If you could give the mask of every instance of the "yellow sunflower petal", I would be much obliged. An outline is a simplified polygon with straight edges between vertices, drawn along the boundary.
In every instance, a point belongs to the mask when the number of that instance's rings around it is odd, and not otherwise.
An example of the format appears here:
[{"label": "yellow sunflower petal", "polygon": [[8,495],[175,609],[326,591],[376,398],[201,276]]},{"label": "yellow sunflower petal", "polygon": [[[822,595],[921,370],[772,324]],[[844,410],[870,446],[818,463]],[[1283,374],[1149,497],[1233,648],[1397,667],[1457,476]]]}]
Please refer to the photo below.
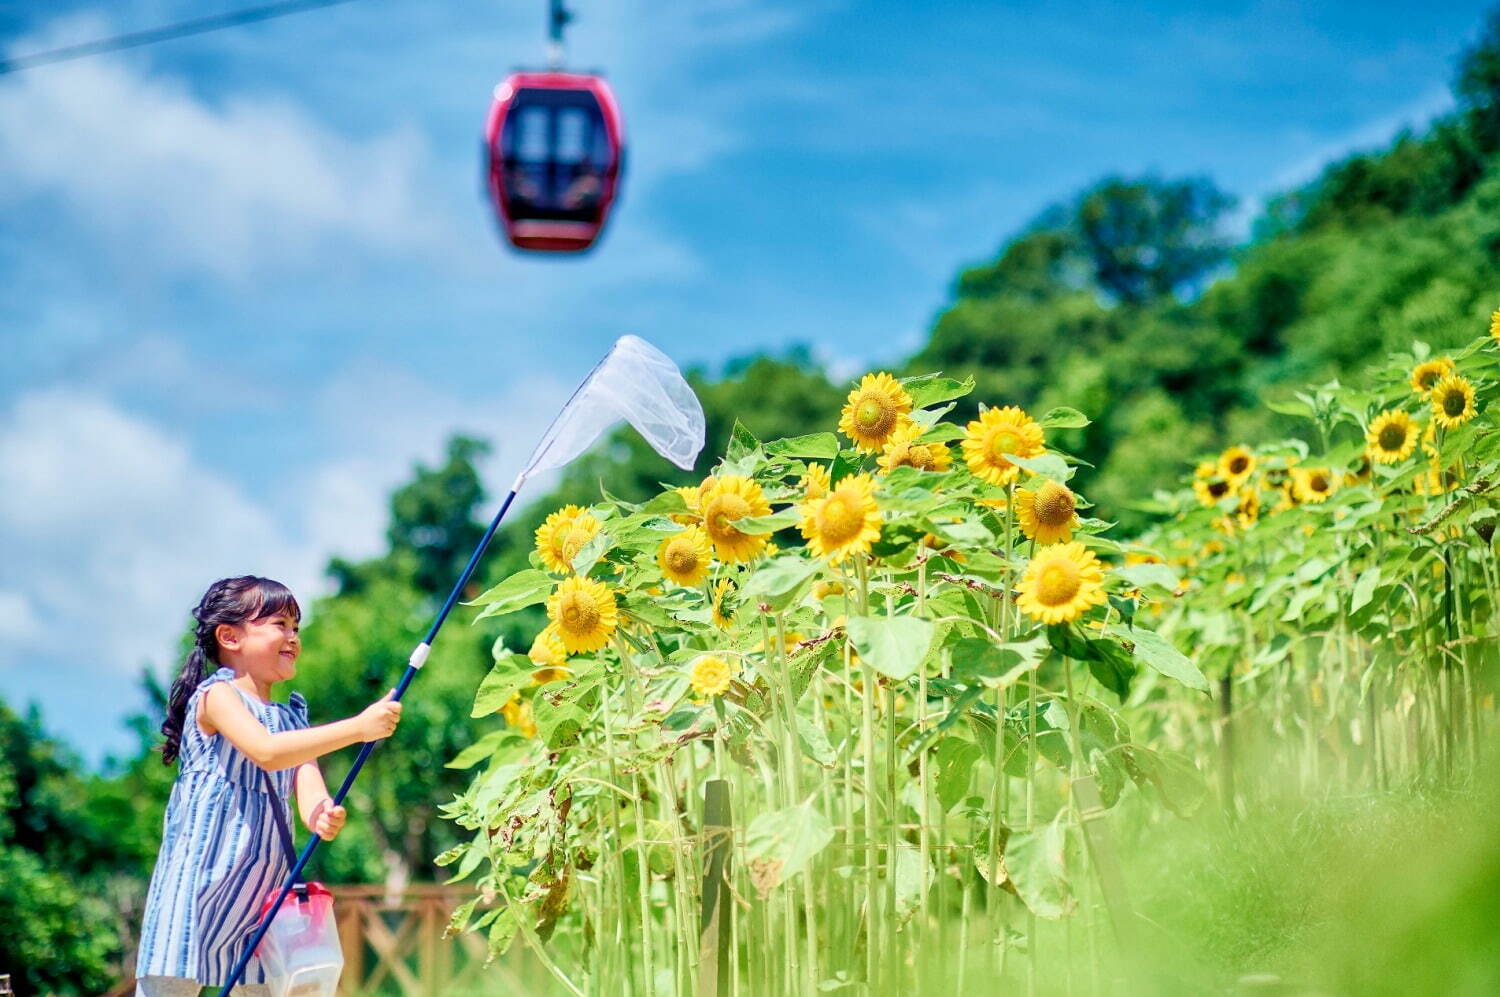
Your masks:
[{"label": "yellow sunflower petal", "polygon": [[744,476],[726,475],[704,489],[702,495],[704,529],[718,559],[726,563],[734,563],[752,560],[759,554],[769,538],[769,533],[747,534],[736,527],[733,522],[744,517],[761,517],[770,514],[770,507],[759,484]]},{"label": "yellow sunflower petal", "polygon": [[1103,586],[1103,567],[1092,552],[1078,542],[1051,545],[1038,551],[1028,564],[1018,587],[1017,606],[1030,617],[1046,624],[1064,623],[1078,618],[1092,606],[1103,603],[1106,598]]},{"label": "yellow sunflower petal", "polygon": [[867,473],[842,478],[826,497],[805,504],[799,527],[813,554],[836,564],[851,554],[867,554],[880,535],[881,514],[874,496],[874,481]]},{"label": "yellow sunflower petal", "polygon": [[977,419],[968,423],[962,448],[967,465],[976,476],[994,485],[1003,486],[1015,479],[1019,469],[1006,458],[1007,454],[1029,459],[1044,453],[1042,427],[1016,406],[986,409]]},{"label": "yellow sunflower petal", "polygon": [[881,372],[865,375],[858,386],[849,393],[839,421],[839,430],[853,441],[857,449],[863,452],[873,452],[882,448],[889,437],[913,408],[912,398],[890,373]]},{"label": "yellow sunflower petal", "polygon": [[659,547],[657,557],[658,563],[665,577],[676,584],[693,587],[701,584],[707,576],[712,560],[712,553],[707,534],[699,526],[693,526],[665,539]]},{"label": "yellow sunflower petal", "polygon": [[1381,413],[1371,422],[1366,435],[1367,444],[1366,455],[1373,463],[1392,464],[1406,459],[1416,446],[1417,438],[1410,415],[1402,409],[1390,409]]},{"label": "yellow sunflower petal", "polygon": [[1472,419],[1476,413],[1474,388],[1469,380],[1461,375],[1449,374],[1438,381],[1431,391],[1430,399],[1434,415],[1434,421],[1444,429],[1455,429]]},{"label": "yellow sunflower petal", "polygon": [[602,582],[572,575],[560,583],[548,600],[547,611],[567,652],[571,654],[594,651],[604,646],[618,625],[618,612],[613,592]]}]

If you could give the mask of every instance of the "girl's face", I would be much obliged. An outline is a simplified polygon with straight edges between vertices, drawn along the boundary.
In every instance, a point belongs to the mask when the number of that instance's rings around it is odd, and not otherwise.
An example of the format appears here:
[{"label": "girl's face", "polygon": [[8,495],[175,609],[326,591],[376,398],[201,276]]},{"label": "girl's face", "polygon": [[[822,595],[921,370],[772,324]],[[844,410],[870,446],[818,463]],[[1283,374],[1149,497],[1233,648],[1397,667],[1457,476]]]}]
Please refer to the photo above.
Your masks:
[{"label": "girl's face", "polygon": [[296,660],[300,652],[299,620],[288,613],[277,613],[265,618],[238,625],[221,625],[217,632],[221,649],[220,658],[222,663],[241,669],[266,685],[295,678]]}]

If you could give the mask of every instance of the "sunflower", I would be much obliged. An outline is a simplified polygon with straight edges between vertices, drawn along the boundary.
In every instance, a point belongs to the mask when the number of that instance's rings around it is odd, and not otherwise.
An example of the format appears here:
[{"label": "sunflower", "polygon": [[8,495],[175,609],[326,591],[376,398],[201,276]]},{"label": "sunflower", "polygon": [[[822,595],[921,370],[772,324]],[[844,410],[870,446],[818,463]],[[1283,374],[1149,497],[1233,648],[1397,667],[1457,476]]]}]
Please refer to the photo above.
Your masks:
[{"label": "sunflower", "polygon": [[1028,564],[1018,588],[1017,605],[1027,615],[1043,623],[1054,624],[1072,621],[1080,616],[1090,607],[1104,602],[1106,597],[1103,587],[1103,567],[1094,554],[1080,543],[1073,542],[1053,545],[1038,551]]},{"label": "sunflower", "polygon": [[537,734],[531,701],[520,699],[519,694],[515,694],[501,707],[500,712],[505,720],[508,727],[516,730],[525,738],[534,738]]},{"label": "sunflower", "polygon": [[967,465],[976,476],[994,485],[1001,486],[1008,484],[1017,476],[1018,468],[1005,458],[1007,454],[1027,458],[1035,457],[1043,453],[1043,432],[1041,427],[1017,406],[986,409],[978,419],[968,423],[962,447]]},{"label": "sunflower", "polygon": [[1296,501],[1302,503],[1322,503],[1337,490],[1338,484],[1337,479],[1327,468],[1293,468],[1292,473],[1292,493]]},{"label": "sunflower", "polygon": [[712,620],[715,626],[722,630],[727,630],[732,627],[736,613],[736,607],[731,604],[730,597],[734,593],[735,589],[733,582],[726,578],[718,581],[715,585],[712,592],[711,609]]},{"label": "sunflower", "polygon": [[714,655],[704,655],[695,660],[690,673],[689,682],[695,693],[706,698],[720,696],[729,689],[734,670],[724,658]]},{"label": "sunflower", "polygon": [[1258,488],[1251,488],[1243,491],[1235,510],[1235,518],[1240,528],[1248,528],[1258,521],[1261,503],[1260,494]]},{"label": "sunflower", "polygon": [[830,472],[828,468],[818,463],[808,463],[798,485],[802,491],[805,500],[817,499],[827,495],[831,487]]},{"label": "sunflower", "polygon": [[865,374],[859,385],[849,393],[839,421],[839,430],[853,441],[857,449],[866,453],[880,450],[905,416],[909,415],[913,406],[912,398],[890,374],[882,372],[877,374]]},{"label": "sunflower", "polygon": [[574,576],[562,581],[547,601],[547,613],[568,653],[591,652],[603,647],[616,628],[618,620],[615,596],[603,582]]},{"label": "sunflower", "polygon": [[826,497],[804,504],[800,529],[814,555],[837,563],[850,554],[867,553],[880,535],[881,515],[873,494],[874,482],[868,473],[844,477]]},{"label": "sunflower", "polygon": [[684,525],[692,525],[701,523],[702,519],[701,508],[701,490],[712,485],[714,479],[708,478],[700,486],[680,486],[673,489],[675,493],[682,497],[686,508],[686,512],[670,514],[669,518],[674,522]]},{"label": "sunflower", "polygon": [[707,536],[701,527],[692,526],[679,533],[665,539],[658,548],[657,560],[665,577],[671,581],[684,586],[697,586],[706,578],[712,557],[711,549]]},{"label": "sunflower", "polygon": [[556,668],[566,664],[568,653],[562,641],[555,624],[548,623],[537,635],[527,655],[533,663],[544,668]]},{"label": "sunflower", "polygon": [[1073,527],[1078,523],[1075,495],[1066,486],[1051,480],[1046,480],[1036,489],[1020,489],[1016,491],[1018,521],[1024,535],[1043,545],[1071,540]]},{"label": "sunflower", "polygon": [[1452,361],[1446,357],[1441,357],[1420,363],[1412,370],[1410,377],[1410,383],[1414,391],[1419,394],[1425,395],[1429,394],[1438,381],[1444,377],[1455,372],[1455,367]]},{"label": "sunflower", "polygon": [[1367,445],[1365,453],[1373,463],[1392,464],[1408,458],[1418,441],[1410,415],[1401,409],[1390,409],[1379,414],[1371,423],[1366,435]]},{"label": "sunflower", "polygon": [[1202,506],[1211,507],[1215,505],[1225,496],[1231,493],[1233,489],[1228,481],[1216,474],[1211,477],[1195,477],[1193,484],[1193,489]]},{"label": "sunflower", "polygon": [[1431,391],[1430,398],[1436,423],[1446,429],[1456,429],[1474,417],[1476,413],[1474,389],[1470,381],[1459,374],[1451,374],[1438,381]]},{"label": "sunflower", "polygon": [[575,505],[569,505],[549,515],[535,533],[536,548],[545,566],[551,571],[564,574],[572,574],[572,560],[587,542],[599,532],[599,523],[590,513]]},{"label": "sunflower", "polygon": [[1490,335],[1500,342],[1500,309],[1491,314]]},{"label": "sunflower", "polygon": [[705,529],[716,556],[727,564],[751,560],[760,552],[769,537],[770,533],[750,534],[742,532],[733,525],[739,518],[767,516],[771,511],[759,484],[748,478],[736,475],[728,475],[714,481],[711,487],[705,484],[701,500]]},{"label": "sunflower", "polygon": [[1227,449],[1218,458],[1218,469],[1232,488],[1238,488],[1249,476],[1255,468],[1256,460],[1252,453],[1245,447],[1236,445]]},{"label": "sunflower", "polygon": [[884,474],[900,466],[908,466],[924,471],[947,471],[951,462],[951,455],[947,445],[937,442],[924,444],[917,442],[926,429],[911,420],[905,420],[891,435],[884,445],[883,453],[876,460]]}]

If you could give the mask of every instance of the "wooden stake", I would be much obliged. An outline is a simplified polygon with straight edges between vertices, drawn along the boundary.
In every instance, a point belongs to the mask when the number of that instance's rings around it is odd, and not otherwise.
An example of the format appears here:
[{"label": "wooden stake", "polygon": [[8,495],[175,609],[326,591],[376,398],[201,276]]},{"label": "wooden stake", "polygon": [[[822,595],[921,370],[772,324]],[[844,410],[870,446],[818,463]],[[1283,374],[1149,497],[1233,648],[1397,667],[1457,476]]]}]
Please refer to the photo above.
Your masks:
[{"label": "wooden stake", "polygon": [[705,784],[704,802],[702,911],[700,922],[698,997],[723,997],[729,993],[730,965],[733,957],[732,932],[733,906],[728,889],[731,865],[733,834],[729,784],[726,780],[713,779]]}]

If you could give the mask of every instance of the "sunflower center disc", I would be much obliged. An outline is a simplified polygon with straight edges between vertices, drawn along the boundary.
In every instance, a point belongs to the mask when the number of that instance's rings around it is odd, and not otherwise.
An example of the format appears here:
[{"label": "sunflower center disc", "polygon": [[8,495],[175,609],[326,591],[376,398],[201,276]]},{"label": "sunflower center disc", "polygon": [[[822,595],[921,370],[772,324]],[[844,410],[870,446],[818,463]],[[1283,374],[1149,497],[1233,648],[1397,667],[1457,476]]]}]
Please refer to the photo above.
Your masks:
[{"label": "sunflower center disc", "polygon": [[751,511],[748,503],[738,495],[724,495],[716,498],[712,504],[708,521],[713,526],[716,533],[721,538],[739,535],[740,531],[733,525],[734,521],[745,516]]},{"label": "sunflower center disc", "polygon": [[591,537],[586,529],[574,527],[568,533],[561,546],[562,559],[568,562],[572,561]]},{"label": "sunflower center disc", "polygon": [[574,633],[586,633],[594,629],[600,622],[600,613],[592,598],[579,594],[574,594],[563,603],[560,616],[562,624]]},{"label": "sunflower center disc", "polygon": [[1021,447],[1019,438],[1014,432],[1007,430],[1001,430],[992,437],[991,453],[997,458],[1003,459],[1006,454],[1017,454]]},{"label": "sunflower center disc", "polygon": [[668,547],[666,559],[668,565],[672,571],[678,574],[690,574],[698,567],[698,555],[696,550],[688,543],[684,541],[675,541]]},{"label": "sunflower center disc", "polygon": [[1443,399],[1443,410],[1451,419],[1459,416],[1466,410],[1467,402],[1465,395],[1460,391],[1451,391]]},{"label": "sunflower center disc", "polygon": [[819,518],[819,526],[826,545],[836,547],[844,544],[855,538],[861,530],[864,518],[860,510],[852,506],[848,500],[842,497],[834,497],[826,500]]},{"label": "sunflower center disc", "polygon": [[857,411],[857,420],[861,427],[867,430],[877,429],[883,421],[884,407],[877,398],[866,398],[860,404]]},{"label": "sunflower center disc", "polygon": [[1398,451],[1404,443],[1406,438],[1406,430],[1397,423],[1383,427],[1378,436],[1379,444],[1384,451]]},{"label": "sunflower center disc", "polygon": [[1042,487],[1035,500],[1033,508],[1036,519],[1040,524],[1051,527],[1063,526],[1071,520],[1075,507],[1074,499],[1071,493],[1052,482],[1048,482]]},{"label": "sunflower center disc", "polygon": [[1056,561],[1045,566],[1039,574],[1037,591],[1038,601],[1047,606],[1058,606],[1070,602],[1079,591],[1081,579],[1077,569],[1070,561]]},{"label": "sunflower center disc", "polygon": [[1208,489],[1211,496],[1216,499],[1220,498],[1229,491],[1227,482],[1221,481],[1213,481],[1208,485]]}]

